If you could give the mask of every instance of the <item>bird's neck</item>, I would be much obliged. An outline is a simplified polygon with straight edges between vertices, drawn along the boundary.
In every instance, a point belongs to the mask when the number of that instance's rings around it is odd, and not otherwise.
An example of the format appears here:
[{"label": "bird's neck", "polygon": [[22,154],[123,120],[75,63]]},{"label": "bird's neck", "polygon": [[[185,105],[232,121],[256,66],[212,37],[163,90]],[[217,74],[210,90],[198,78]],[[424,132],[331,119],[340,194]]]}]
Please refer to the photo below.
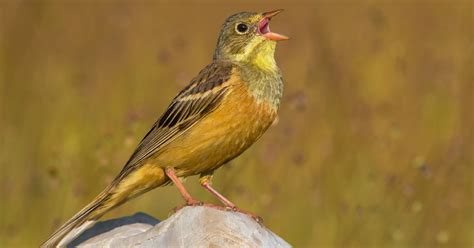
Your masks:
[{"label": "bird's neck", "polygon": [[269,73],[275,73],[279,70],[274,57],[275,50],[276,46],[276,42],[265,42],[261,43],[249,53],[245,60],[259,69],[265,71]]},{"label": "bird's neck", "polygon": [[274,57],[276,46],[276,42],[267,40],[262,42],[261,40],[255,39],[253,41],[248,43],[245,47],[243,47],[241,52],[235,54],[233,51],[234,48],[231,46],[218,46],[215,51],[213,60],[226,60],[231,61],[235,63],[250,64],[256,67],[261,70],[269,72],[276,72],[279,70]]},{"label": "bird's neck", "polygon": [[252,63],[240,63],[238,70],[241,78],[247,85],[250,92],[255,98],[258,101],[265,101],[270,103],[276,108],[280,107],[279,106],[283,91],[283,83],[281,73],[279,69],[275,63],[271,70],[265,70],[261,69],[261,64],[259,65]]},{"label": "bird's neck", "polygon": [[248,89],[257,101],[266,101],[278,108],[279,106],[283,90],[283,83],[281,73],[276,63],[274,56],[276,46],[276,42],[272,41],[265,41],[267,42],[251,43],[245,47],[245,52],[239,54],[225,53],[220,53],[220,50],[217,50],[213,60],[219,60],[228,61],[236,65],[240,78],[248,85]]}]

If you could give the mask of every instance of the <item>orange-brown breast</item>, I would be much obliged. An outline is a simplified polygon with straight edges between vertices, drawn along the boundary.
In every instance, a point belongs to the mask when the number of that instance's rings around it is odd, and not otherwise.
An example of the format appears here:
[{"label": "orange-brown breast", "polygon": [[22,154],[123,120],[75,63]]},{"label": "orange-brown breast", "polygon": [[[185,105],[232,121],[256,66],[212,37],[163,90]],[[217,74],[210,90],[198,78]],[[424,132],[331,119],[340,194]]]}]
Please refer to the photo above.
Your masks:
[{"label": "orange-brown breast", "polygon": [[243,152],[261,136],[271,124],[274,120],[276,116],[276,108],[269,103],[263,101],[257,102],[242,82],[235,81],[229,87],[229,91],[218,107],[211,113],[202,119],[186,132],[165,147],[152,159],[154,164],[164,168],[169,167],[174,167],[177,171],[178,176],[188,176],[214,170],[226,162],[234,158]]}]

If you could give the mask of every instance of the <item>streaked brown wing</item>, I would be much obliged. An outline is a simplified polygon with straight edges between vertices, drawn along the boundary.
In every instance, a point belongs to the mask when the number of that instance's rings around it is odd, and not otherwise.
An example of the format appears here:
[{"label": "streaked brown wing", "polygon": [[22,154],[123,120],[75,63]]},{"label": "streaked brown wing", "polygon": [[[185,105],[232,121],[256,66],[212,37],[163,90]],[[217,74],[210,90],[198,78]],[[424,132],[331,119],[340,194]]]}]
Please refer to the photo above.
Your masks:
[{"label": "streaked brown wing", "polygon": [[225,84],[231,77],[232,64],[220,62],[218,63],[214,62],[203,69],[191,83],[176,96],[165,112],[155,123],[152,129],[147,133],[134,152],[124,167],[122,171],[123,172],[133,167],[148,158],[160,149],[171,142],[177,137],[184,133],[202,118],[214,110],[218,105],[227,91]]}]

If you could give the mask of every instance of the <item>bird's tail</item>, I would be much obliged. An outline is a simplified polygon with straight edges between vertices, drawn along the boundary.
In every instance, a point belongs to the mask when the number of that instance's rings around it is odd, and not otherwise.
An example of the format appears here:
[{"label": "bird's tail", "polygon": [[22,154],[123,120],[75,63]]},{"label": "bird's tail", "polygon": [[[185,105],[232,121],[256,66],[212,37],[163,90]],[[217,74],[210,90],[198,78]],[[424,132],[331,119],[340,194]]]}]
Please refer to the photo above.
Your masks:
[{"label": "bird's tail", "polygon": [[[54,232],[48,239],[48,240],[41,245],[42,248],[50,248],[60,246],[60,247],[66,244],[88,228],[98,219],[109,210],[116,206],[108,202],[112,195],[111,190],[112,187],[108,187],[108,188],[98,195],[95,199],[76,214],[69,220]],[[68,234],[68,238],[64,240],[62,239]]]},{"label": "bird's tail", "polygon": [[128,200],[165,183],[167,180],[161,168],[149,168],[147,165],[142,167],[126,175],[122,173],[101,193],[90,203],[59,228],[40,246],[41,248],[64,247],[71,241],[94,224],[97,220],[109,211],[118,206],[124,203]]}]

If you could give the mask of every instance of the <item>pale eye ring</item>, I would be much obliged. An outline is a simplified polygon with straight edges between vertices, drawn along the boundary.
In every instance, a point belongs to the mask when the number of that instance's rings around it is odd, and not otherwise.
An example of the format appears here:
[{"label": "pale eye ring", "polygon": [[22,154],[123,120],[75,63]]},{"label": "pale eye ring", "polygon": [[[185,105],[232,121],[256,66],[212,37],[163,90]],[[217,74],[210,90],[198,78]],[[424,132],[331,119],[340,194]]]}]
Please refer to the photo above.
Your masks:
[{"label": "pale eye ring", "polygon": [[237,33],[242,34],[246,34],[249,30],[249,28],[247,24],[243,23],[238,23],[237,25],[236,23],[235,29]]}]

